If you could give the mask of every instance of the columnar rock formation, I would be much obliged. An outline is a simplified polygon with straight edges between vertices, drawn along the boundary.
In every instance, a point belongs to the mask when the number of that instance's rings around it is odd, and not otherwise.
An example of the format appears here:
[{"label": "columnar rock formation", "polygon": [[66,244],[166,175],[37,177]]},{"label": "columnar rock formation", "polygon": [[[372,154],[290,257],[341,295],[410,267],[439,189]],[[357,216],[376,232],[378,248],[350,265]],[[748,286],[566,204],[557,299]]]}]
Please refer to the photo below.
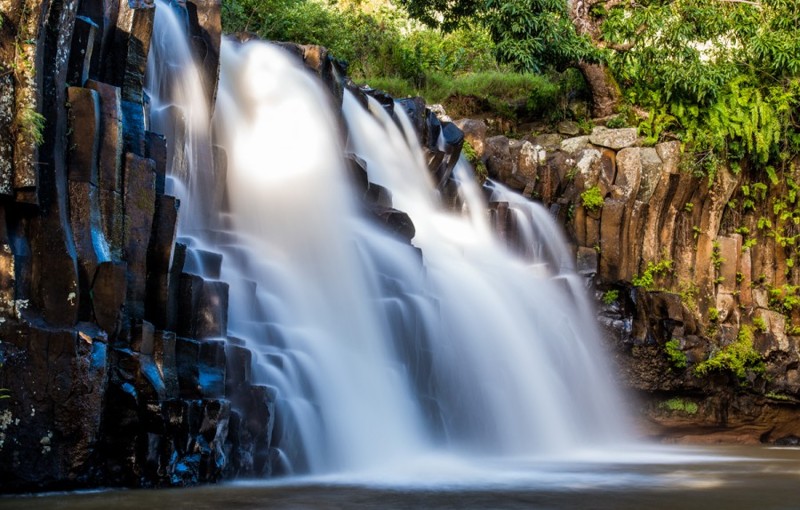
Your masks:
[{"label": "columnar rock formation", "polygon": [[[271,389],[250,383],[250,351],[226,341],[227,287],[223,282],[207,281],[182,269],[187,248],[175,240],[180,202],[163,192],[168,162],[164,136],[147,131],[147,100],[143,87],[155,9],[152,1],[5,0],[0,5],[2,16],[0,99],[0,259],[0,385],[10,397],[0,403],[0,487],[6,491],[108,484],[141,485],[179,485],[239,475],[261,475],[270,471],[270,439],[274,407]],[[197,54],[203,59],[208,91],[216,84],[220,35],[220,2],[199,0],[186,3]]]},{"label": "columnar rock formation", "polygon": [[[620,372],[626,385],[643,392],[643,414],[651,419],[651,434],[712,440],[763,441],[792,441],[800,434],[797,409],[800,386],[796,294],[800,276],[794,265],[796,233],[796,170],[780,179],[752,173],[745,167],[720,167],[712,177],[696,172],[676,140],[645,147],[633,128],[610,129],[599,127],[584,135],[545,134],[512,141],[504,136],[487,136],[484,122],[466,119],[457,122],[477,154],[484,161],[490,176],[549,206],[562,220],[575,249],[578,271],[593,278],[606,302],[601,304],[601,318],[615,344]],[[706,371],[697,367],[743,338],[745,345],[764,361],[763,367],[754,361],[737,375],[732,365]],[[516,242],[515,224],[506,204],[493,204],[496,226],[512,245]]]}]

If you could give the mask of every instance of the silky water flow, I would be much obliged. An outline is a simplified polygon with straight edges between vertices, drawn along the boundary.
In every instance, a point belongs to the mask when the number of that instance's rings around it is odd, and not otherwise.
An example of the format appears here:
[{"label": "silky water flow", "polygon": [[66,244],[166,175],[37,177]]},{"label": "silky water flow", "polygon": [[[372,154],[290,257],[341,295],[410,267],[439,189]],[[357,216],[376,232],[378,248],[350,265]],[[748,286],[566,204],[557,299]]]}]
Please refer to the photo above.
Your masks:
[{"label": "silky water flow", "polygon": [[[223,40],[218,93],[212,123],[199,71],[192,59],[179,10],[158,0],[148,76],[151,129],[166,134],[170,158],[167,191],[181,198],[179,236],[189,247],[186,270],[210,278],[202,254],[222,254],[221,279],[230,285],[228,336],[244,340],[254,355],[253,372],[259,381],[276,389],[278,423],[273,440],[280,450],[284,471],[299,473],[388,472],[435,458],[462,465],[493,459],[562,455],[620,444],[629,433],[625,413],[611,379],[583,279],[574,273],[569,252],[549,212],[494,183],[492,200],[507,202],[519,224],[525,246],[522,254],[511,252],[489,227],[486,200],[464,161],[454,170],[464,211],[454,212],[443,206],[409,121],[398,105],[393,116],[371,98],[366,109],[346,90],[342,107],[346,134],[331,97],[314,76],[283,49],[265,42]],[[409,214],[417,231],[410,246],[369,218],[349,178],[345,155],[353,153],[366,163],[369,180],[390,190],[394,207]]]}]

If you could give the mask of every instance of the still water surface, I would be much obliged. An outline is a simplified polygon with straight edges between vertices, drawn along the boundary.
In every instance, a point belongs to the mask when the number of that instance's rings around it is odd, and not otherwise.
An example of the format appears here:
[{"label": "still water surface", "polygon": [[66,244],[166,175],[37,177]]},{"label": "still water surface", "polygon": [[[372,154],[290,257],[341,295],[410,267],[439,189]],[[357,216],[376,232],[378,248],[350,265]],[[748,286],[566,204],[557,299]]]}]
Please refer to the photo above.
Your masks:
[{"label": "still water surface", "polygon": [[0,509],[38,510],[57,509],[162,509],[374,509],[414,508],[449,509],[663,509],[800,509],[800,449],[743,447],[689,448],[651,448],[615,452],[614,461],[609,461],[608,454],[586,454],[567,459],[531,459],[514,462],[484,460],[479,467],[464,465],[463,460],[444,457],[422,459],[399,470],[344,474],[322,477],[240,482],[189,489],[152,490],[113,490],[85,493],[64,493],[0,499]]}]

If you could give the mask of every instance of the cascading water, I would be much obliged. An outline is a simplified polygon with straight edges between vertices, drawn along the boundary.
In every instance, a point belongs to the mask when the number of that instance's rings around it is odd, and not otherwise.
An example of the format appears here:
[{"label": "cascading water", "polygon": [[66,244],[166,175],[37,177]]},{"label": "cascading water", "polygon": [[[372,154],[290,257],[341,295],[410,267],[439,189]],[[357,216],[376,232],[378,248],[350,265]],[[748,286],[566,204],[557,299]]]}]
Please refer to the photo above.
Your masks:
[{"label": "cascading water", "polygon": [[553,221],[533,205],[496,186],[497,200],[509,202],[523,221],[528,258],[515,256],[492,234],[481,193],[465,168],[457,169],[467,214],[456,214],[443,208],[407,118],[398,113],[398,123],[373,99],[368,111],[347,91],[342,106],[351,150],[366,162],[369,179],[391,191],[395,207],[408,213],[416,226],[413,249],[367,217],[347,178],[338,123],[329,98],[315,78],[281,49],[264,43],[223,41],[213,141],[227,153],[226,200],[222,201],[203,115],[207,115],[201,88],[179,92],[175,84],[202,81],[179,77],[193,65],[187,51],[175,49],[186,39],[175,27],[181,24],[168,4],[159,2],[150,75],[153,121],[172,145],[172,177],[182,200],[182,235],[191,235],[195,249],[223,253],[221,278],[230,284],[229,335],[243,339],[254,353],[254,369],[263,382],[277,388],[280,423],[278,445],[297,471],[324,472],[371,468],[444,450],[465,457],[467,453],[528,456],[609,443],[625,436],[625,422],[603,358],[591,310]]}]

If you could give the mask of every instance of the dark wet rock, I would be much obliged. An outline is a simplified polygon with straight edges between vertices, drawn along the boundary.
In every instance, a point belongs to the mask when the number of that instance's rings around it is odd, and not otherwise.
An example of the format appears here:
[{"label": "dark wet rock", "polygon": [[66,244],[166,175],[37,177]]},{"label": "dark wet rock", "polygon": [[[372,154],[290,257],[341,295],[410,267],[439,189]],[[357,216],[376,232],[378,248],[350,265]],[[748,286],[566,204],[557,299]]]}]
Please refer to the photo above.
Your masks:
[{"label": "dark wet rock", "polygon": [[369,183],[366,162],[361,158],[354,154],[347,154],[346,159],[352,183],[358,194],[364,197],[369,187]]},{"label": "dark wet rock", "polygon": [[78,259],[79,289],[75,298],[79,304],[79,315],[82,321],[91,319],[92,305],[90,291],[99,264],[110,260],[110,250],[101,230],[97,191],[96,187],[92,183],[68,181],[70,221],[74,244]]},{"label": "dark wet rock", "polygon": [[513,173],[513,163],[510,151],[509,140],[506,136],[496,136],[486,139],[484,155],[489,176],[498,180],[504,183]]},{"label": "dark wet rock", "polygon": [[167,147],[167,140],[163,135],[147,131],[146,136],[145,154],[147,158],[153,160],[156,177],[155,182],[156,196],[164,195],[167,172],[167,158],[168,154]]},{"label": "dark wet rock", "polygon": [[180,307],[177,311],[177,318],[176,331],[179,335],[198,339],[222,337],[227,334],[228,283],[218,281],[208,281],[197,275],[186,273],[182,273],[179,282],[179,298]]},{"label": "dark wet rock", "polygon": [[416,233],[415,227],[408,214],[389,207],[371,206],[370,211],[375,218],[389,230],[409,242],[412,240]]},{"label": "dark wet rock", "polygon": [[0,471],[3,488],[7,490],[31,490],[69,481],[77,482],[88,477],[101,431],[100,426],[104,406],[107,363],[105,336],[93,329],[63,330],[21,326],[6,330],[0,348],[4,361],[0,376],[0,387],[7,388],[13,397],[4,401],[0,413]]},{"label": "dark wet rock", "polygon": [[176,362],[180,396],[184,398],[192,399],[208,397],[217,398],[225,395],[225,376],[226,362],[224,342],[219,340],[209,340],[199,341],[191,339],[178,337],[176,341]]},{"label": "dark wet rock", "polygon": [[190,0],[186,5],[190,23],[190,31],[193,35],[194,49],[200,66],[204,89],[208,95],[207,100],[210,107],[209,111],[213,113],[216,95],[219,70],[220,47],[222,35],[221,0]]},{"label": "dark wet rock", "polygon": [[100,123],[100,134],[97,184],[101,189],[106,190],[120,192],[122,185],[122,126],[121,93],[119,88],[100,82],[89,80],[86,84],[86,88],[97,91],[100,109],[99,119]]},{"label": "dark wet rock", "polygon": [[800,437],[793,435],[789,435],[776,439],[773,444],[777,446],[789,446],[796,447],[800,446]]},{"label": "dark wet rock", "polygon": [[168,324],[170,269],[176,235],[179,209],[179,201],[174,197],[161,195],[156,198],[156,203],[153,230],[147,255],[147,298],[145,304],[145,316],[159,328],[166,328]]},{"label": "dark wet rock", "polygon": [[89,77],[91,63],[95,46],[95,40],[99,29],[98,25],[89,18],[82,16],[77,16],[75,22],[75,28],[73,34],[70,55],[68,75],[67,79],[69,83],[82,87]]},{"label": "dark wet rock", "polygon": [[379,208],[392,208],[392,196],[390,191],[384,187],[370,182],[365,197],[365,201],[370,204]]},{"label": "dark wet rock", "polygon": [[155,166],[152,160],[139,157],[128,152],[125,159],[125,185],[124,206],[126,212],[124,226],[124,255],[128,265],[128,309],[132,318],[140,319],[144,317],[146,289],[147,259],[155,210]]},{"label": "dark wet rock", "polygon": [[406,98],[397,100],[397,105],[401,107],[409,117],[416,132],[417,132],[421,139],[427,139],[427,136],[425,132],[427,115],[426,112],[426,107],[424,99],[419,97],[415,97],[413,98]]}]

